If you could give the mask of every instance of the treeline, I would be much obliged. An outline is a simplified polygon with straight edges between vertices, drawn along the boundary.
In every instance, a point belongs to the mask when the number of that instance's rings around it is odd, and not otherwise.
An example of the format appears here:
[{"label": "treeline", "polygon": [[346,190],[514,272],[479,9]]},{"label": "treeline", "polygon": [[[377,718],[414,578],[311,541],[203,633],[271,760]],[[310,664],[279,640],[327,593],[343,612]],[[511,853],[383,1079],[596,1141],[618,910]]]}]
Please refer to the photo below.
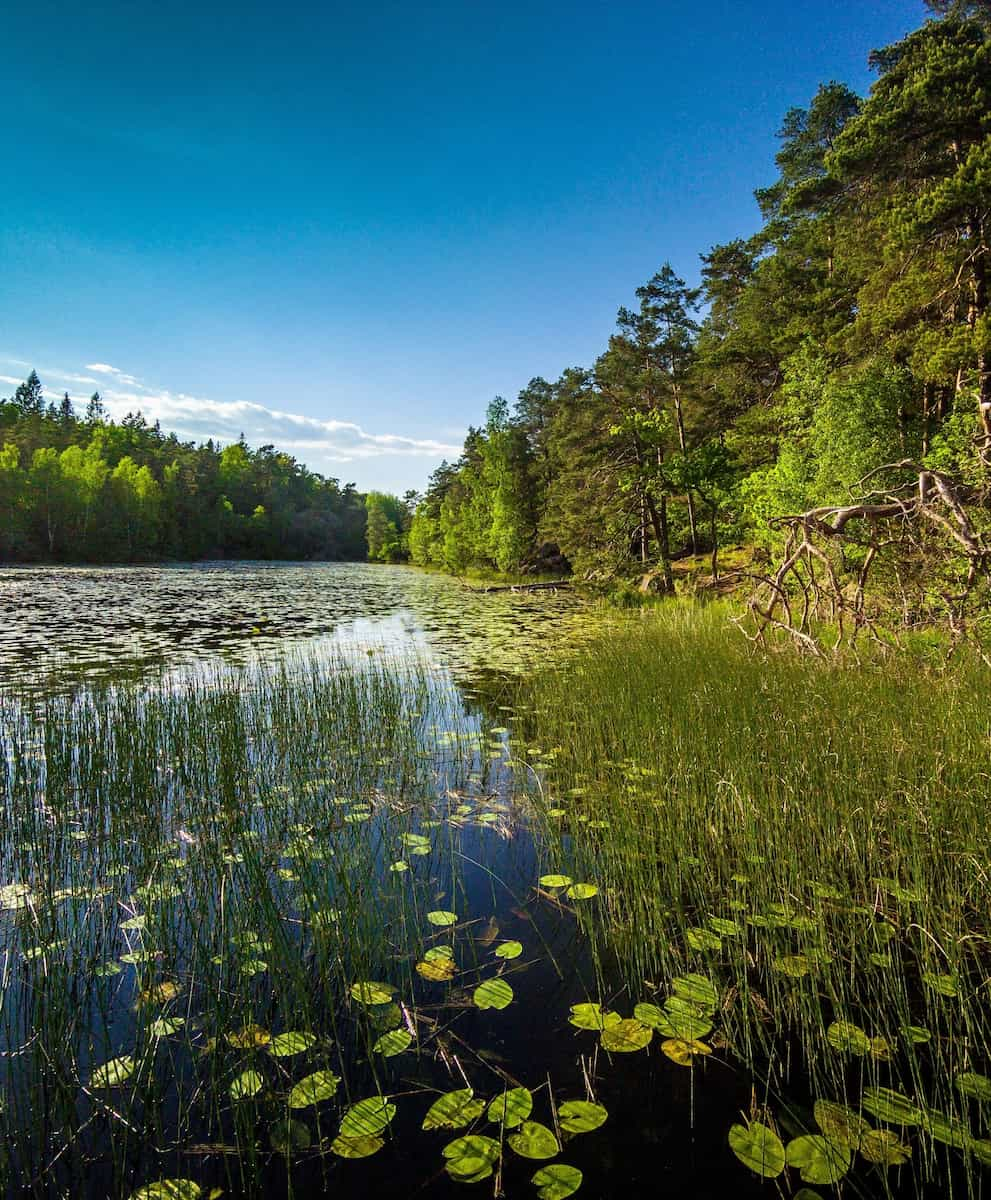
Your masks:
[{"label": "treeline", "polygon": [[502,398],[491,404],[484,427],[470,429],[461,459],[436,471],[416,508],[407,540],[412,561],[458,571],[474,565],[512,572],[567,561],[580,574],[595,575],[652,570],[660,587],[671,587],[673,559],[736,542],[765,543],[776,536],[767,521],[774,516],[847,501],[863,478],[882,464],[910,459],[951,473],[987,505],[991,443],[991,317],[988,304],[991,195],[991,2],[929,2],[933,16],[924,26],[870,57],[879,76],[865,100],[835,81],[821,86],[808,108],[787,112],[780,133],[777,180],[755,194],[764,223],[755,237],[736,239],[702,254],[701,287],[689,287],[666,265],[636,292],[636,303],[618,313],[616,329],[593,366],[568,369],[554,382],[534,378],[511,409]]},{"label": "treeline", "polygon": [[0,401],[0,561],[130,561],[203,558],[364,559],[366,551],[366,499],[353,488],[314,473],[271,445],[253,451],[242,439],[225,447],[187,443],[132,414],[117,422],[108,419],[98,393],[93,395],[81,416],[67,393],[59,405],[45,403],[40,378],[33,372],[10,399]]}]

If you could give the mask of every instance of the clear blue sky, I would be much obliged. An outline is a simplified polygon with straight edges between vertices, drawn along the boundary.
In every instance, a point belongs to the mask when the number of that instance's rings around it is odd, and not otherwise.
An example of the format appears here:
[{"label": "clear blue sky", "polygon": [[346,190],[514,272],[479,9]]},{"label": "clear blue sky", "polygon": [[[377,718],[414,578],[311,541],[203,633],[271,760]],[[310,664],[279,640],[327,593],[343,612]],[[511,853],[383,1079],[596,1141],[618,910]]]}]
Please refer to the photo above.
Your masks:
[{"label": "clear blue sky", "polygon": [[775,135],[787,107],[806,104],[820,82],[835,79],[868,90],[867,53],[922,23],[920,0],[714,0],[701,4],[609,0],[389,3],[171,0],[167,3],[34,1],[4,6],[0,124],[5,166],[0,194],[0,395],[33,364],[52,390],[86,397],[97,382],[117,411],[136,406],[189,436],[275,441],[317,470],[392,491],[418,486],[497,392],[512,398],[530,377],[590,362],[606,343],[618,307],[666,260],[694,281],[700,251],[757,227],[752,190],[772,180]]}]

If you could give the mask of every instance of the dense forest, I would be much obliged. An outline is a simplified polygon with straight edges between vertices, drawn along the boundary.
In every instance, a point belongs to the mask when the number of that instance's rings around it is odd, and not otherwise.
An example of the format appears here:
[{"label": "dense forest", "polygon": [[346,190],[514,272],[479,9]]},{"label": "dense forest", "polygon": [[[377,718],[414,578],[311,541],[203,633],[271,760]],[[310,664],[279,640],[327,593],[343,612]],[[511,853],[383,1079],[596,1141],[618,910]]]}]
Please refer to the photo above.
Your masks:
[{"label": "dense forest", "polygon": [[633,306],[619,310],[615,331],[592,366],[568,369],[553,383],[537,377],[521,392],[512,411],[501,397],[490,406],[484,426],[470,429],[460,460],[437,469],[416,509],[408,540],[412,561],[458,571],[474,565],[506,571],[537,569],[562,557],[582,576],[651,575],[658,591],[672,587],[672,563],[694,552],[712,554],[721,545],[743,543],[777,553],[786,531],[774,518],[823,510],[882,492],[855,514],[863,527],[886,517],[919,517],[906,498],[921,476],[948,497],[944,512],[924,509],[933,530],[942,522],[956,530],[964,513],[971,549],[984,546],[991,464],[991,316],[988,305],[991,190],[991,4],[929,2],[933,17],[901,41],[870,56],[878,77],[866,99],[836,81],[822,84],[807,108],[788,111],[781,126],[776,179],[755,194],[763,221],[757,234],[713,247],[701,256],[701,287],[689,287],[667,264],[636,291]]},{"label": "dense forest", "polygon": [[0,561],[129,561],[157,559],[237,558],[356,559],[365,557],[366,504],[354,487],[321,477],[270,445],[252,451],[242,440],[222,448],[183,442],[134,413],[117,422],[108,419],[98,393],[92,396],[83,414],[77,414],[67,393],[59,405],[45,403],[42,383],[34,371],[9,400],[0,401]]}]

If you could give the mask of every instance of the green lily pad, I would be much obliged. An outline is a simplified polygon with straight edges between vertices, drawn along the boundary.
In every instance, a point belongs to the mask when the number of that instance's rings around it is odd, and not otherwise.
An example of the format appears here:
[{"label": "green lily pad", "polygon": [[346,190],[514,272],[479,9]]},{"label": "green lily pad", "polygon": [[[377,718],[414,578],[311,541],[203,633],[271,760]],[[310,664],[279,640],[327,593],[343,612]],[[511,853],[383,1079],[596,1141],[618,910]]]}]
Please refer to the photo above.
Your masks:
[{"label": "green lily pad", "polygon": [[341,1121],[340,1132],[343,1137],[354,1138],[373,1136],[382,1132],[389,1124],[396,1112],[396,1106],[384,1097],[376,1096],[361,1101],[348,1108]]},{"label": "green lily pad", "polygon": [[372,981],[361,981],[352,984],[350,988],[350,994],[352,998],[363,1004],[370,1006],[389,1003],[397,990],[389,984]]},{"label": "green lily pad", "polygon": [[701,927],[690,927],[685,932],[686,941],[691,948],[698,951],[719,951],[722,947],[722,940],[716,933],[709,929]]},{"label": "green lily pad", "polygon": [[431,982],[449,982],[457,972],[457,966],[453,958],[437,958],[429,961],[426,959],[416,964],[416,971],[423,978]]},{"label": "green lily pad", "polygon": [[446,1161],[446,1169],[450,1177],[460,1182],[477,1182],[490,1176],[500,1156],[500,1145],[495,1140],[483,1135],[467,1135],[454,1140],[443,1148],[442,1153]]},{"label": "green lily pad", "polygon": [[160,1181],[145,1185],[131,1194],[129,1200],[198,1200],[202,1193],[200,1185],[193,1181],[187,1179],[177,1178]]},{"label": "green lily pad", "polygon": [[860,1027],[845,1020],[831,1023],[826,1032],[827,1040],[832,1047],[840,1052],[861,1056],[865,1055],[871,1051],[871,1039]]},{"label": "green lily pad", "polygon": [[604,1124],[608,1117],[608,1112],[602,1105],[588,1101],[574,1100],[562,1103],[558,1109],[558,1122],[563,1131],[574,1134],[591,1132]]},{"label": "green lily pad", "polygon": [[535,1173],[531,1181],[536,1188],[539,1200],[565,1200],[579,1189],[583,1180],[583,1174],[579,1169],[563,1163],[554,1163],[542,1168]]},{"label": "green lily pad", "polygon": [[433,925],[439,927],[449,927],[455,925],[458,919],[457,914],[448,910],[434,910],[426,914],[428,921]]},{"label": "green lily pad", "polygon": [[580,901],[592,898],[598,894],[599,890],[597,885],[590,883],[573,883],[567,889],[566,894],[568,898],[574,901]]},{"label": "green lily pad", "polygon": [[906,1127],[920,1125],[922,1118],[921,1110],[910,1098],[895,1090],[883,1087],[876,1087],[865,1090],[862,1100],[862,1107],[876,1118],[890,1124],[895,1124]]},{"label": "green lily pad", "polygon": [[849,1146],[820,1135],[806,1135],[793,1139],[788,1145],[786,1151],[786,1164],[798,1169],[802,1180],[814,1184],[830,1184],[838,1182],[849,1171],[852,1155]]},{"label": "green lily pad", "polygon": [[93,1072],[90,1082],[92,1088],[99,1089],[119,1086],[126,1082],[133,1074],[136,1068],[135,1060],[130,1056],[121,1056],[108,1061],[99,1067]]},{"label": "green lily pad", "polygon": [[172,1016],[170,1017],[160,1017],[153,1021],[149,1027],[150,1034],[157,1038],[171,1037],[185,1026],[185,1018],[181,1016]]},{"label": "green lily pad", "polygon": [[653,1031],[650,1027],[635,1019],[624,1019],[603,1029],[601,1035],[601,1046],[609,1052],[633,1052],[645,1049],[652,1039]]},{"label": "green lily pad", "polygon": [[542,887],[555,889],[564,888],[571,886],[573,882],[572,877],[561,874],[545,874],[540,877],[539,882]]},{"label": "green lily pad", "polygon": [[289,1094],[288,1103],[290,1108],[301,1108],[320,1103],[333,1097],[336,1093],[340,1079],[331,1070],[321,1070],[308,1075],[294,1086]]},{"label": "green lily pad", "polygon": [[496,948],[494,952],[497,957],[508,960],[514,959],[520,956],[523,951],[523,945],[518,941],[510,940],[502,943]]},{"label": "green lily pad", "polygon": [[513,1128],[523,1123],[532,1114],[533,1098],[529,1089],[518,1087],[507,1091],[490,1102],[487,1114],[490,1121],[503,1124],[505,1128]]},{"label": "green lily pad", "polygon": [[964,1095],[982,1102],[991,1103],[991,1078],[985,1075],[971,1072],[965,1072],[957,1075],[954,1082],[958,1090]]},{"label": "green lily pad", "polygon": [[561,1151],[556,1136],[548,1127],[538,1122],[525,1121],[521,1126],[507,1137],[508,1145],[520,1156],[532,1159],[547,1159],[553,1157]]},{"label": "green lily pad", "polygon": [[862,1156],[871,1163],[886,1166],[899,1166],[910,1160],[912,1148],[904,1143],[891,1130],[869,1130],[862,1139],[859,1148]]},{"label": "green lily pad", "polygon": [[622,1019],[619,1014],[610,1010],[603,1010],[599,1003],[579,1003],[571,1007],[569,1018],[569,1023],[580,1029],[599,1031],[618,1024]]},{"label": "green lily pad", "polygon": [[385,1057],[391,1057],[406,1051],[412,1043],[413,1039],[409,1031],[403,1027],[384,1034],[373,1045],[373,1051],[381,1054]]},{"label": "green lily pad", "polygon": [[736,1157],[750,1169],[765,1178],[775,1178],[783,1172],[786,1164],[785,1149],[776,1133],[768,1127],[758,1122],[751,1122],[749,1126],[734,1123],[729,1132],[729,1145]]},{"label": "green lily pad", "polygon": [[350,1159],[366,1158],[374,1154],[384,1146],[384,1141],[381,1137],[369,1136],[345,1137],[340,1135],[331,1142],[330,1148],[331,1152],[340,1157]]},{"label": "green lily pad", "polygon": [[317,1042],[316,1036],[310,1032],[288,1031],[273,1037],[267,1049],[270,1054],[277,1058],[290,1057],[311,1049]]},{"label": "green lily pad", "polygon": [[926,972],[922,977],[924,983],[938,994],[947,997],[956,997],[959,993],[958,981],[955,975]]},{"label": "green lily pad", "polygon": [[684,976],[675,977],[672,981],[672,988],[675,995],[696,1004],[705,1012],[713,1013],[717,1010],[719,1003],[719,997],[716,988],[708,978],[697,973],[691,973]]},{"label": "green lily pad", "polygon": [[864,1136],[871,1131],[871,1127],[865,1119],[851,1109],[841,1104],[817,1098],[814,1105],[814,1113],[816,1121],[822,1133],[832,1141],[845,1145],[854,1150],[859,1147]]},{"label": "green lily pad", "polygon": [[233,1100],[249,1099],[257,1095],[264,1086],[264,1077],[258,1072],[250,1069],[243,1072],[234,1079],[229,1088],[229,1094]]},{"label": "green lily pad", "polygon": [[476,1100],[472,1089],[461,1089],[444,1094],[434,1101],[423,1120],[422,1127],[425,1130],[444,1128],[449,1129],[458,1129],[468,1125],[480,1116],[485,1108],[485,1101],[480,1099]]},{"label": "green lily pad", "polygon": [[473,1002],[479,1009],[505,1009],[513,1000],[514,994],[510,985],[500,978],[483,981],[473,992]]}]

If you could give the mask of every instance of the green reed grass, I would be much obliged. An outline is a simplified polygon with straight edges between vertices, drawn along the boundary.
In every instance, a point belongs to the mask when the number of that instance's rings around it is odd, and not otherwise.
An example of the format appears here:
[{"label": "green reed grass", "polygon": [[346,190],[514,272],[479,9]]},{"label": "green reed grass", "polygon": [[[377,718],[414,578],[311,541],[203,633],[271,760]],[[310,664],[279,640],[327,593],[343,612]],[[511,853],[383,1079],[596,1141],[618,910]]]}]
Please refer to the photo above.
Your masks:
[{"label": "green reed grass", "polygon": [[[920,1140],[911,1167],[920,1182],[939,1176],[945,1158],[968,1154],[968,1178],[991,1153],[989,1106],[963,1095],[953,1082],[962,1071],[991,1075],[991,824],[988,799],[991,780],[991,673],[974,661],[938,671],[906,658],[872,664],[812,662],[793,653],[758,654],[729,621],[726,608],[670,607],[631,617],[622,637],[612,631],[526,681],[516,730],[541,778],[540,801],[553,864],[603,888],[597,917],[584,920],[603,957],[624,971],[632,1001],[646,999],[674,975],[695,970],[718,980],[727,999],[721,1022],[732,1054],[753,1068],[764,1086],[801,1107],[817,1096],[858,1106],[865,1089],[877,1085],[898,1089],[922,1105],[937,1136]],[[853,1022],[875,1040],[867,1052],[841,1052],[826,1036],[833,1021]],[[914,1042],[912,1027],[924,1027],[931,1040]]]}]

